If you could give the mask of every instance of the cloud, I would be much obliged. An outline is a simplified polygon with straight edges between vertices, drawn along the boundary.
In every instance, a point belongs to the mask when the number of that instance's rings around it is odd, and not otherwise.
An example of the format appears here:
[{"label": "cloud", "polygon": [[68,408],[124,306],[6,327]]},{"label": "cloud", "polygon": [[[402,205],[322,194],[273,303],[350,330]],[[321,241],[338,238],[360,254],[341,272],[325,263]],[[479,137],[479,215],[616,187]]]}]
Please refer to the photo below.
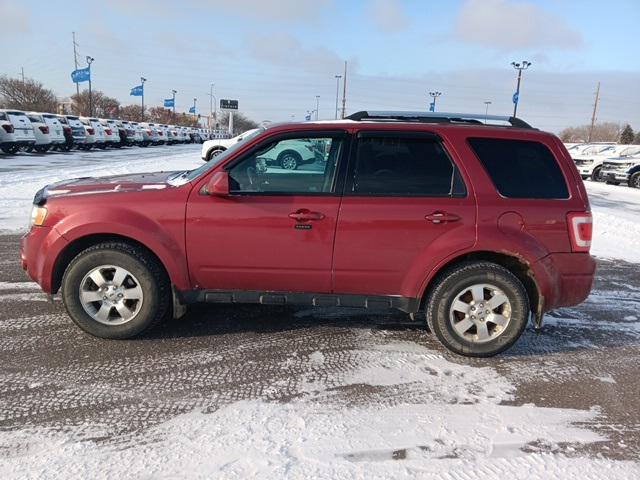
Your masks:
[{"label": "cloud", "polygon": [[11,0],[0,0],[0,31],[4,35],[16,33],[27,33],[30,29],[30,19],[25,6],[22,6]]},{"label": "cloud", "polygon": [[373,0],[370,4],[368,10],[368,15],[377,27],[385,33],[396,33],[403,30],[408,27],[410,22],[398,0]]},{"label": "cloud", "polygon": [[537,6],[527,2],[508,0],[467,0],[461,9],[455,24],[455,35],[464,42],[483,45],[503,51],[514,51],[545,47],[553,47],[561,49],[578,49],[582,47],[584,42],[581,34],[572,29],[561,20]]}]

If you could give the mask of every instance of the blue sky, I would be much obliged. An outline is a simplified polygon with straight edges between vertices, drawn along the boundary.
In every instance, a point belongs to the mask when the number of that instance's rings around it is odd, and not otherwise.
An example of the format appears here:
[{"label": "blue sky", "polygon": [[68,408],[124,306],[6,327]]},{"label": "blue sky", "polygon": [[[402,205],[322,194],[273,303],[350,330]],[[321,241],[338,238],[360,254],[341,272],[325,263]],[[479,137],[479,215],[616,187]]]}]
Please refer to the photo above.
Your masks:
[{"label": "blue sky", "polygon": [[425,109],[430,89],[444,92],[438,100],[439,111],[484,111],[484,101],[491,101],[490,112],[499,114],[512,112],[511,96],[515,88],[515,73],[509,62],[527,59],[534,63],[524,74],[519,115],[537,126],[553,131],[589,120],[597,81],[602,81],[599,119],[630,123],[640,130],[640,66],[637,62],[637,33],[640,22],[640,0],[614,0],[606,2],[562,0],[456,0],[452,1],[384,0],[182,0],[110,0],[102,2],[0,0],[0,38],[5,46],[0,63],[0,74],[17,76],[23,66],[27,76],[37,78],[63,98],[76,90],[68,77],[73,67],[71,32],[76,31],[80,54],[94,56],[93,73],[94,87],[126,104],[139,101],[127,94],[143,74],[146,78],[146,104],[158,105],[176,88],[177,110],[186,111],[197,97],[199,112],[208,112],[210,82],[217,98],[238,98],[241,110],[256,120],[299,120],[315,106],[315,96],[320,94],[320,118],[332,118],[335,106],[335,74],[342,73],[344,60],[349,62],[347,112],[363,109]]}]

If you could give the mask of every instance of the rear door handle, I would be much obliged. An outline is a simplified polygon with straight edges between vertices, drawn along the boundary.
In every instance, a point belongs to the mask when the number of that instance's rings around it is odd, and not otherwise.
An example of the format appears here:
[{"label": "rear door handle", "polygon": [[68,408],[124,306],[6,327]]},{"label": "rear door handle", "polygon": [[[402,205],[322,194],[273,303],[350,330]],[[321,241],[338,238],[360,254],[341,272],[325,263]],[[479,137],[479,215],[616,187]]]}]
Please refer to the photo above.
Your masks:
[{"label": "rear door handle", "polygon": [[306,209],[302,209],[295,212],[288,214],[289,218],[293,219],[299,222],[313,221],[325,219],[325,215],[319,212],[313,212]]},{"label": "rear door handle", "polygon": [[434,224],[439,224],[455,222],[460,220],[461,218],[460,216],[443,211],[436,211],[432,213],[425,216],[425,219],[429,221]]}]

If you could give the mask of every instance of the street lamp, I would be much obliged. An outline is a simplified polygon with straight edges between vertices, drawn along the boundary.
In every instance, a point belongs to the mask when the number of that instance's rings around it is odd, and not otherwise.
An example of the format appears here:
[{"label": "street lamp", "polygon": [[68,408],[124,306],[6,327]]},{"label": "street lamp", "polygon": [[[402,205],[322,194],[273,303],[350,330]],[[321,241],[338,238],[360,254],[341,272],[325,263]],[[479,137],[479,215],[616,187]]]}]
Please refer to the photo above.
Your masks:
[{"label": "street lamp", "polygon": [[148,80],[144,77],[140,77],[142,87],[141,104],[142,111],[141,116],[141,122],[144,122],[144,108],[145,110],[144,103],[144,83]]},{"label": "street lamp", "polygon": [[511,65],[518,71],[517,82],[517,86],[515,94],[513,96],[514,110],[513,115],[514,119],[516,116],[519,99],[520,86],[521,82],[522,71],[528,69],[528,67],[532,65],[532,63],[528,61],[523,61],[520,63],[512,62]]},{"label": "street lamp", "polygon": [[492,103],[491,101],[486,101],[484,102],[485,106],[485,123],[486,125],[487,121],[489,105],[493,104]]},{"label": "street lamp", "polygon": [[316,110],[315,117],[316,121],[318,120],[319,110],[319,101],[320,95],[316,95]]},{"label": "street lamp", "polygon": [[430,111],[435,112],[436,103],[436,99],[443,94],[441,93],[443,92],[435,91],[433,92],[429,92],[429,97],[430,95],[433,99],[430,106]]},{"label": "street lamp", "polygon": [[336,93],[335,112],[335,118],[337,121],[338,117],[338,110],[339,94],[339,90],[340,80],[342,77],[342,75],[335,75],[337,85],[336,86]]},{"label": "street lamp", "polygon": [[173,106],[173,116],[175,116],[175,96],[177,92],[176,90],[172,90]]},{"label": "street lamp", "polygon": [[88,65],[89,73],[89,116],[93,118],[92,90],[91,71],[91,65],[95,59],[94,58],[90,56],[86,56],[86,61]]},{"label": "street lamp", "polygon": [[213,89],[215,85],[216,84],[212,83],[210,85],[210,94],[209,92],[210,100],[210,107],[209,126],[210,131],[214,125],[215,127],[215,123],[217,115],[217,108],[215,96],[213,94]]},{"label": "street lamp", "polygon": [[193,101],[194,117],[196,116],[196,108],[197,98],[194,98]]}]

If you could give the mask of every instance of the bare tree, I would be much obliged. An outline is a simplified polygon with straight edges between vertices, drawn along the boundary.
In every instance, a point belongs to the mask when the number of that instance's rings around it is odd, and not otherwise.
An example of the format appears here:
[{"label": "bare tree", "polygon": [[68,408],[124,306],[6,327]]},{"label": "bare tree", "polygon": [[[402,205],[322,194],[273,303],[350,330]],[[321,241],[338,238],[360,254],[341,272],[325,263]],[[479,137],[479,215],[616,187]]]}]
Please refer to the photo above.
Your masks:
[{"label": "bare tree", "polygon": [[[622,128],[621,124],[612,122],[603,122],[595,125],[591,134],[591,141],[596,142],[615,142],[619,141]],[[587,142],[589,138],[590,125],[580,125],[582,126],[571,127],[567,128],[560,132],[559,136],[563,142]]]},{"label": "bare tree", "polygon": [[[231,134],[237,135],[242,133],[248,130],[256,128],[259,126],[258,123],[250,119],[243,114],[239,112],[233,112],[233,122],[234,130]],[[229,122],[229,112],[222,112],[222,114],[218,116],[218,122],[221,128],[228,128]]]},{"label": "bare tree", "polygon": [[148,111],[148,116],[152,122],[163,124],[177,125],[182,126],[198,126],[198,119],[192,115],[188,115],[184,113],[175,114],[170,110],[160,107],[153,107]]},{"label": "bare tree", "polygon": [[[118,100],[114,98],[106,96],[102,91],[92,91],[91,97],[93,105],[93,115],[96,117],[117,118],[119,114],[120,104]],[[89,93],[88,90],[84,90],[79,93],[81,94],[76,94],[71,97],[74,112],[77,112],[81,115],[88,116],[90,111]]]},{"label": "bare tree", "polygon": [[45,88],[42,83],[30,78],[25,78],[24,83],[22,80],[10,78],[6,76],[0,76],[0,107],[29,111],[35,111],[56,113],[58,105],[58,100],[54,92]]},{"label": "bare tree", "polygon": [[142,117],[142,107],[139,105],[128,105],[124,106],[121,106],[119,112],[119,118],[123,120],[132,121],[141,121]]}]

